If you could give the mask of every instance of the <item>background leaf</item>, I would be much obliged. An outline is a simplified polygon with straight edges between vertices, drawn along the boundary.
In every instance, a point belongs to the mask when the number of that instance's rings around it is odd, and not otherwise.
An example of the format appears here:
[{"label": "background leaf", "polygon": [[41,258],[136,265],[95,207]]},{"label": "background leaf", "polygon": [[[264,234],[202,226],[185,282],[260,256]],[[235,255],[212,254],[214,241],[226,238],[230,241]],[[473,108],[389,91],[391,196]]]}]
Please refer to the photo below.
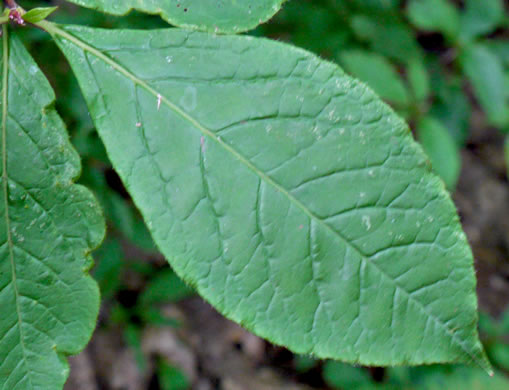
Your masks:
[{"label": "background leaf", "polygon": [[375,389],[377,386],[372,383],[372,379],[369,373],[366,369],[334,361],[325,362],[323,375],[326,382],[330,387],[341,389],[367,389],[371,388]]},{"label": "background leaf", "polygon": [[0,304],[2,311],[0,318],[0,389],[61,389],[69,372],[65,355],[78,353],[86,344],[94,329],[99,307],[99,294],[97,285],[87,273],[91,265],[90,250],[99,244],[104,234],[104,223],[96,201],[87,189],[72,182],[80,173],[79,157],[71,146],[64,126],[53,106],[55,97],[48,83],[34,62],[16,38],[7,41],[7,31],[4,26],[2,61],[3,73],[2,153],[0,213],[3,219],[0,225]]},{"label": "background leaf", "polygon": [[420,49],[416,42],[414,35],[410,28],[402,20],[391,15],[384,15],[376,17],[365,15],[359,15],[352,17],[351,22],[352,28],[359,38],[369,43],[373,50],[390,58],[400,62],[405,63],[421,55]]},{"label": "background leaf", "polygon": [[173,366],[163,361],[158,364],[158,373],[160,377],[160,384],[162,390],[185,390],[191,388],[191,385],[185,374]]},{"label": "background leaf", "polygon": [[110,158],[145,219],[156,242],[177,273],[225,315],[275,343],[285,345],[297,352],[371,365],[406,364],[454,361],[478,364],[489,370],[476,330],[477,314],[472,256],[451,201],[440,179],[430,172],[423,151],[413,139],[406,125],[365,86],[344,74],[339,68],[305,51],[276,42],[248,37],[221,37],[173,29],[151,31],[103,30],[69,26],[64,29],[46,22],[40,24],[52,33],[73,67]]},{"label": "background leaf", "polygon": [[461,37],[468,40],[478,36],[492,32],[494,29],[504,21],[505,15],[503,0],[466,0],[465,11],[461,16]]},{"label": "background leaf", "polygon": [[440,122],[430,117],[425,117],[419,121],[416,129],[418,139],[431,160],[432,166],[435,171],[444,181],[448,190],[453,191],[459,176],[461,165],[461,161],[458,148],[454,140],[447,130]]},{"label": "background leaf", "polygon": [[429,98],[430,92],[429,78],[427,72],[427,70],[422,60],[414,59],[409,64],[407,71],[407,77],[413,93],[414,98],[418,101],[423,101]]},{"label": "background leaf", "polygon": [[146,288],[140,296],[140,302],[146,305],[148,304],[177,301],[194,294],[194,291],[184,283],[182,281],[171,269],[160,271],[150,282]]},{"label": "background leaf", "polygon": [[476,96],[480,104],[485,111],[488,118],[492,123],[499,126],[503,126],[509,122],[509,106],[507,103],[505,85],[505,79],[503,65],[496,55],[491,52],[488,48],[481,44],[474,44],[466,47],[459,58],[466,75],[472,84]]},{"label": "background leaf", "polygon": [[430,372],[428,375],[424,376],[418,385],[414,387],[418,390],[430,390],[453,389],[476,390],[488,389],[493,390],[503,390],[508,388],[509,382],[503,374],[497,372],[495,376],[491,377],[487,376],[486,373],[481,370],[470,369],[463,367],[457,367],[448,372]]},{"label": "background leaf", "polygon": [[458,146],[464,146],[469,135],[470,128],[471,106],[469,101],[462,88],[460,80],[445,81],[442,77],[435,81],[433,88],[437,93],[436,102],[430,110],[430,114],[441,121],[452,136]]},{"label": "background leaf", "polygon": [[82,6],[117,15],[123,15],[134,9],[143,12],[154,14],[160,14],[163,19],[176,26],[218,33],[236,33],[252,29],[271,18],[281,7],[284,0],[216,0],[212,1],[196,0],[124,0],[120,1],[102,0],[66,0]]},{"label": "background leaf", "polygon": [[456,7],[449,0],[411,0],[408,5],[407,14],[412,23],[417,27],[424,30],[441,32],[451,40],[455,39],[459,30],[459,13]]},{"label": "background leaf", "polygon": [[387,59],[382,56],[372,53],[360,51],[349,51],[341,54],[340,59],[341,63],[347,71],[356,77],[365,82],[381,97],[401,107],[407,107],[410,99],[408,91],[396,69]]}]

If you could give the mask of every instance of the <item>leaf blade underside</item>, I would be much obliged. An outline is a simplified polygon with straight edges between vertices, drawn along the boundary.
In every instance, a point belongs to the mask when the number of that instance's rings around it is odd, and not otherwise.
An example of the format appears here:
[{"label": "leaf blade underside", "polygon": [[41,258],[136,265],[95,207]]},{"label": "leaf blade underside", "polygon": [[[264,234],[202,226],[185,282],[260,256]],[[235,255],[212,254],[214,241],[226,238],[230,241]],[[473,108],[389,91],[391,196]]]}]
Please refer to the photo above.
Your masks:
[{"label": "leaf blade underside", "polygon": [[472,257],[454,207],[440,180],[431,173],[423,151],[414,141],[406,125],[364,85],[344,74],[340,68],[307,52],[279,43],[248,37],[219,37],[179,30],[133,31],[111,31],[67,26],[62,29],[46,22],[43,27],[52,33],[76,73],[99,132],[116,169],[140,209],[157,244],[177,272],[222,313],[261,336],[296,351],[368,365],[389,365],[455,361],[476,363],[489,370],[476,330],[477,314]]},{"label": "leaf blade underside", "polygon": [[278,12],[285,0],[224,0],[214,1],[192,0],[124,0],[119,1],[101,0],[66,0],[81,6],[116,15],[124,15],[134,10],[151,14],[158,14],[167,22],[179,27],[217,33],[238,33],[247,31],[268,20]]},{"label": "leaf blade underside", "polygon": [[1,215],[0,234],[3,244],[0,248],[0,305],[3,313],[0,317],[0,389],[62,389],[68,374],[66,355],[78,353],[87,343],[94,329],[99,307],[99,293],[97,285],[87,273],[92,263],[89,252],[99,244],[104,234],[104,223],[96,201],[88,190],[73,183],[80,171],[79,157],[70,144],[64,125],[53,107],[55,97],[51,88],[33,60],[17,38],[7,38],[7,29],[4,27],[2,59],[3,78],[2,121]]}]

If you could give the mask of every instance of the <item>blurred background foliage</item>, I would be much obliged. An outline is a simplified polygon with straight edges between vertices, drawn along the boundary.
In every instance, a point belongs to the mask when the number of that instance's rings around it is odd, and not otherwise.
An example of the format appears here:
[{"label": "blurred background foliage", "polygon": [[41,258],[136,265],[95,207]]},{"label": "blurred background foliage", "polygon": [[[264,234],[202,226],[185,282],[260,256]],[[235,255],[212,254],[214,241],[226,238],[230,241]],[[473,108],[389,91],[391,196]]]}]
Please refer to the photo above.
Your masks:
[{"label": "blurred background foliage", "polygon": [[[276,18],[249,33],[295,44],[339,64],[349,73],[365,82],[404,118],[427,153],[434,169],[443,179],[448,189],[454,193],[462,167],[461,151],[471,146],[472,129],[495,132],[501,156],[509,170],[509,138],[503,139],[509,131],[509,1],[499,0],[289,0]],[[91,120],[77,84],[66,62],[46,33],[33,28],[17,28],[27,46],[56,90],[57,106],[67,125],[73,142],[83,159],[83,171],[80,182],[91,188],[99,199],[108,222],[108,238],[95,254],[97,264],[93,272],[101,287],[103,303],[98,327],[120,334],[124,344],[132,353],[139,371],[150,378],[146,388],[163,390],[196,388],[196,378],[189,378],[174,360],[148,356],[142,347],[144,330],[148,327],[179,329],[186,326],[167,306],[193,297],[193,291],[179,280],[159,254],[139,214],[112,168]],[[357,367],[335,362],[316,361],[310,357],[290,355],[282,365],[267,357],[261,364],[272,365],[291,382],[304,384],[305,388],[360,389],[509,389],[509,382],[505,377],[509,372],[509,312],[496,319],[483,311],[480,318],[481,335],[490,358],[497,370],[494,379],[475,368],[447,366],[380,368]],[[133,13],[124,17],[113,17],[73,6],[61,1],[19,0],[20,5],[27,9],[37,6],[57,5],[61,7],[52,17],[54,21],[110,28],[133,28],[146,29],[168,27],[158,17]],[[99,388],[116,388],[110,382],[98,379]],[[217,383],[217,388],[227,388]]]}]

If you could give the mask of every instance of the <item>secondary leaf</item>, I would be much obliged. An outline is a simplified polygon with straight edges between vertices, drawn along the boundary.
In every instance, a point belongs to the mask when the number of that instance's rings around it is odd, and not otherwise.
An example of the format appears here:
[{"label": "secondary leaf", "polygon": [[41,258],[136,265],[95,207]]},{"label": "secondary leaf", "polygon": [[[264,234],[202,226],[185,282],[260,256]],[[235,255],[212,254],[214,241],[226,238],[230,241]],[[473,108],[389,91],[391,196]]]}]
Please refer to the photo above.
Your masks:
[{"label": "secondary leaf", "polygon": [[487,41],[483,41],[483,45],[493,52],[499,59],[503,64],[505,68],[509,68],[509,44],[506,40],[502,39],[491,39]]},{"label": "secondary leaf", "polygon": [[449,190],[453,191],[456,185],[460,171],[461,165],[461,161],[458,148],[453,138],[448,131],[440,122],[433,118],[429,117],[425,117],[418,122],[417,129],[417,136],[427,154],[430,158],[433,168],[437,174],[441,176]]},{"label": "secondary leaf", "polygon": [[409,103],[409,96],[408,91],[396,69],[386,58],[378,54],[357,50],[345,52],[340,55],[341,62],[347,71],[366,83],[377,93],[383,98],[401,107],[406,107]]},{"label": "secondary leaf", "polygon": [[457,8],[448,0],[411,0],[409,3],[407,12],[409,18],[415,26],[424,30],[443,32],[449,39],[454,40],[458,33],[459,29],[459,14]]},{"label": "secondary leaf", "polygon": [[351,26],[356,35],[362,40],[368,42],[374,51],[403,63],[406,63],[412,59],[421,57],[421,50],[410,27],[398,18],[385,18],[362,15],[351,17]]},{"label": "secondary leaf", "polygon": [[348,5],[352,6],[358,11],[368,12],[374,13],[392,11],[396,9],[400,6],[401,0],[347,0],[346,2],[342,0],[332,0],[332,3],[340,3],[336,5],[344,7]]},{"label": "secondary leaf", "polygon": [[72,182],[80,172],[79,157],[69,142],[64,125],[53,107],[55,97],[48,83],[35,63],[16,38],[9,39],[4,24],[2,59],[2,155],[0,197],[0,240],[0,308],[0,389],[61,389],[68,374],[68,367],[65,356],[78,353],[86,344],[94,328],[99,306],[98,286],[87,273],[91,265],[90,250],[98,245],[104,235],[104,223],[96,201],[87,189]]},{"label": "secondary leaf", "polygon": [[23,20],[30,23],[35,23],[41,21],[45,19],[50,15],[57,10],[58,7],[44,7],[40,8],[35,8],[31,9],[23,15]]},{"label": "secondary leaf", "polygon": [[171,269],[166,269],[168,270],[161,271],[149,282],[146,288],[141,295],[139,299],[140,303],[146,305],[165,302],[175,302],[193,295],[194,291],[184,283],[182,281]]},{"label": "secondary leaf", "polygon": [[464,92],[461,79],[449,81],[442,77],[436,71],[434,83],[432,90],[436,91],[437,95],[431,110],[430,114],[441,121],[452,136],[458,146],[463,147],[466,143],[469,135],[470,127],[471,105],[468,98]]},{"label": "secondary leaf", "polygon": [[141,211],[156,242],[177,273],[225,315],[275,343],[285,345],[296,352],[372,365],[411,364],[453,361],[474,362],[490,370],[476,331],[477,313],[472,256],[453,205],[440,179],[431,173],[422,149],[413,139],[405,123],[366,86],[346,75],[340,68],[305,51],[281,43],[244,36],[216,36],[173,29],[152,31],[104,30],[71,26],[61,27],[42,21],[40,25],[51,32],[73,67],[112,162]]},{"label": "secondary leaf", "polygon": [[429,97],[430,93],[430,82],[426,67],[423,61],[418,59],[413,59],[409,64],[407,70],[407,76],[410,87],[411,86],[414,98],[419,102],[424,101]]},{"label": "secondary leaf", "polygon": [[509,382],[501,372],[495,372],[493,377],[487,376],[485,372],[477,368],[472,367],[435,365],[436,366],[414,367],[410,368],[406,367],[397,367],[388,369],[386,373],[386,382],[380,387],[384,390],[388,388],[411,390],[441,390],[445,389],[478,390],[490,389],[491,390],[501,390],[509,388]]},{"label": "secondary leaf", "polygon": [[158,363],[158,368],[157,370],[161,388],[163,390],[188,390],[191,386],[190,380],[188,379],[184,373],[175,367],[163,361]]},{"label": "secondary leaf", "polygon": [[490,33],[499,25],[503,22],[505,15],[503,0],[466,0],[466,8],[461,17],[461,35],[463,39],[471,39],[484,34]]},{"label": "secondary leaf", "polygon": [[364,368],[354,366],[334,361],[329,361],[324,364],[323,371],[323,376],[326,383],[333,388],[338,389],[376,389],[378,386],[374,384],[368,371]]},{"label": "secondary leaf", "polygon": [[509,386],[509,382],[501,372],[496,372],[493,377],[489,377],[481,370],[463,367],[454,368],[451,373],[442,373],[438,372],[432,373],[422,378],[422,381],[415,386],[416,390],[434,390],[451,389],[474,390],[488,389],[493,390],[506,390]]},{"label": "secondary leaf", "polygon": [[505,82],[503,65],[497,56],[491,52],[488,48],[481,44],[475,44],[466,47],[460,57],[460,61],[463,68],[464,72],[472,84],[475,94],[486,114],[490,122],[498,126],[503,126],[509,123],[509,107],[506,102]]},{"label": "secondary leaf", "polygon": [[177,26],[192,29],[219,33],[237,33],[249,30],[266,21],[279,11],[284,0],[155,0],[66,0],[82,6],[117,15],[123,15],[133,10],[154,14],[158,14],[166,21]]}]

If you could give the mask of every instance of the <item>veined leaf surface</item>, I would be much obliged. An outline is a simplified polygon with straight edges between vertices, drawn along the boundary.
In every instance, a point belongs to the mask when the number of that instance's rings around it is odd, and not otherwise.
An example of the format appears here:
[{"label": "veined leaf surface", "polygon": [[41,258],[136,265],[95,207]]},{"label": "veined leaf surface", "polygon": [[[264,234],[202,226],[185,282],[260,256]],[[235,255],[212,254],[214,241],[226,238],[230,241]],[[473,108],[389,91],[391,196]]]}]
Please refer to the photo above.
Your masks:
[{"label": "veined leaf surface", "polygon": [[2,60],[2,153],[0,197],[0,309],[0,390],[62,389],[69,369],[64,355],[78,353],[87,343],[95,326],[99,305],[99,292],[96,284],[87,272],[91,265],[89,251],[100,243],[104,233],[104,223],[96,201],[88,190],[72,182],[80,171],[79,157],[70,144],[64,125],[53,107],[55,97],[51,88],[33,60],[16,38],[9,39],[4,25]]},{"label": "veined leaf surface", "polygon": [[73,67],[112,162],[143,215],[156,242],[178,274],[225,315],[261,336],[295,351],[370,365],[414,364],[451,361],[474,362],[489,370],[476,330],[477,312],[472,256],[452,202],[441,180],[432,173],[421,148],[413,139],[405,123],[366,86],[346,75],[339,67],[302,50],[281,43],[249,37],[216,36],[173,29],[152,31],[102,30],[72,26],[60,27],[43,21],[40,25],[52,33]]},{"label": "veined leaf surface", "polygon": [[218,33],[237,33],[249,30],[268,20],[279,11],[284,0],[162,0],[66,0],[82,6],[95,9],[107,13],[118,15],[123,15],[134,9],[145,13],[158,14],[166,21],[176,26]]}]

